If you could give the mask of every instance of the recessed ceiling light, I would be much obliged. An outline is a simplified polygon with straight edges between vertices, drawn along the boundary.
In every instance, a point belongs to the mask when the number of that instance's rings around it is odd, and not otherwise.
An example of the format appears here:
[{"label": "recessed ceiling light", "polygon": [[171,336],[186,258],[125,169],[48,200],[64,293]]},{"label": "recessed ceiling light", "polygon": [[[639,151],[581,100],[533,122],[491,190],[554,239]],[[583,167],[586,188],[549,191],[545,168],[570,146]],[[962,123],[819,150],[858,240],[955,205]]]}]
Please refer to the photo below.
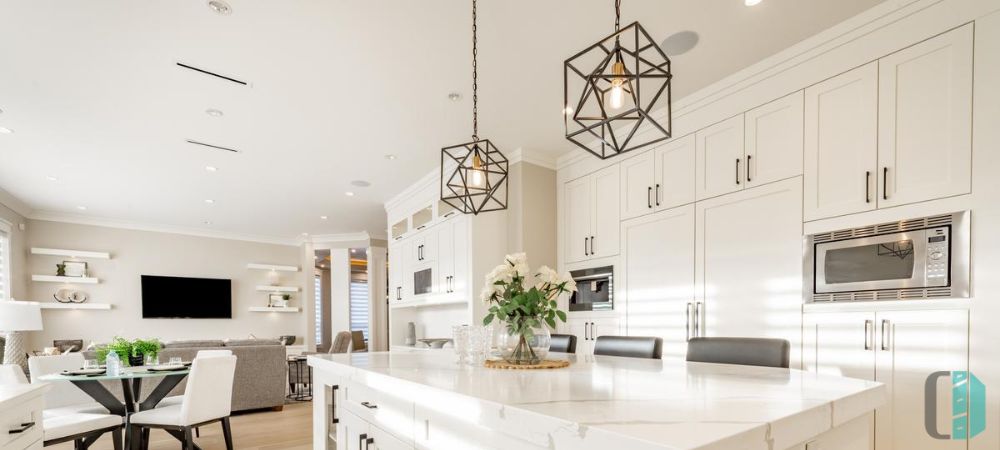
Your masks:
[{"label": "recessed ceiling light", "polygon": [[396,155],[392,154],[386,154],[385,157],[385,159],[390,160],[394,160],[396,159]]},{"label": "recessed ceiling light", "polygon": [[204,112],[208,115],[214,117],[220,117],[224,115],[224,114],[221,110],[215,109],[208,109]]},{"label": "recessed ceiling light", "polygon": [[53,176],[46,176],[46,179],[53,182],[58,181],[58,178]]},{"label": "recessed ceiling light", "polygon": [[212,225],[212,222],[210,221],[204,221],[203,224],[206,225]]},{"label": "recessed ceiling light", "polygon": [[82,206],[76,206],[77,209],[83,211],[87,210],[87,208],[88,207],[80,205]]},{"label": "recessed ceiling light", "polygon": [[459,102],[462,98],[462,94],[458,92],[453,92],[448,94],[448,99],[454,102]]},{"label": "recessed ceiling light", "polygon": [[371,183],[367,181],[363,180],[355,180],[351,182],[351,185],[358,187],[367,187],[371,186]]},{"label": "recessed ceiling light", "polygon": [[319,219],[323,220],[327,220],[328,218],[328,216],[324,215],[319,217],[321,218]]},{"label": "recessed ceiling light", "polygon": [[13,132],[13,130],[5,127],[0,127],[0,134],[12,134]]},{"label": "recessed ceiling light", "polygon": [[205,169],[206,171],[211,172],[217,172],[218,170],[218,168],[214,166],[206,166]]},{"label": "recessed ceiling light", "polygon": [[220,0],[212,0],[208,2],[208,6],[215,12],[221,15],[229,15],[232,11],[231,7],[225,2]]},{"label": "recessed ceiling light", "polygon": [[745,5],[748,6],[754,6],[760,3],[761,3],[762,0],[744,0]]},{"label": "recessed ceiling light", "polygon": [[[687,30],[672,34],[662,41],[661,48],[667,55],[671,57],[687,53],[697,45],[700,39],[699,35],[693,31]],[[761,0],[755,0],[759,2]]]},{"label": "recessed ceiling light", "polygon": [[214,204],[215,202],[214,200],[210,199],[206,199],[205,198],[204,203],[209,204]]},{"label": "recessed ceiling light", "polygon": [[354,192],[350,191],[345,192],[345,194],[346,196],[351,197],[355,195]]}]

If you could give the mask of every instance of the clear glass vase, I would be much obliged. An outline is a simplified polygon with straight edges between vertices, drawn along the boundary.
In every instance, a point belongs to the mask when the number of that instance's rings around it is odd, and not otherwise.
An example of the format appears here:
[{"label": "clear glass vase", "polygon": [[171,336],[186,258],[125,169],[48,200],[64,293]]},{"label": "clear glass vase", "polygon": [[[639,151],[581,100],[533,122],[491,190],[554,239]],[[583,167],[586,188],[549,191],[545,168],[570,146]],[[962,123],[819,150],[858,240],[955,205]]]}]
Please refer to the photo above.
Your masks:
[{"label": "clear glass vase", "polygon": [[539,364],[548,354],[551,342],[551,335],[547,327],[543,326],[537,327],[526,327],[519,332],[518,327],[507,324],[501,324],[495,327],[495,337],[494,342],[503,360],[510,364],[519,365],[530,365]]}]

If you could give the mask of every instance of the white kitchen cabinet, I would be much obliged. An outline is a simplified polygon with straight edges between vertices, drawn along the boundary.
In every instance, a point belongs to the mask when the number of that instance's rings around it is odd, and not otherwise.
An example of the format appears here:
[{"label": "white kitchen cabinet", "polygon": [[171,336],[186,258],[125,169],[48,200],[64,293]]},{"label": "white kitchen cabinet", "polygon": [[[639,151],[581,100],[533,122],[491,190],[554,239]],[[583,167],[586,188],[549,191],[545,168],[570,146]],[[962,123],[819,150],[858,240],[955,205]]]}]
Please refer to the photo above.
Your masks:
[{"label": "white kitchen cabinet", "polygon": [[390,302],[395,302],[402,301],[409,297],[412,273],[411,270],[413,266],[412,249],[412,243],[408,240],[394,241],[389,247],[389,286],[390,290],[389,295]]},{"label": "white kitchen cabinet", "polygon": [[442,299],[461,298],[468,284],[467,274],[468,256],[468,221],[463,217],[457,217],[437,225],[433,230],[437,235],[437,285],[433,291]]},{"label": "white kitchen cabinet", "polygon": [[564,187],[565,211],[565,229],[564,238],[567,262],[576,262],[594,258],[601,258],[619,254],[620,198],[620,178],[618,165],[613,165],[590,175],[566,183]]},{"label": "white kitchen cabinet", "polygon": [[414,447],[393,436],[389,433],[376,426],[370,425],[368,432],[368,447],[363,447],[364,450],[412,450]]},{"label": "white kitchen cabinet", "polygon": [[369,424],[353,413],[341,409],[338,413],[339,422],[338,427],[338,450],[365,450],[366,441],[369,429]]},{"label": "white kitchen cabinet", "polygon": [[621,181],[621,219],[624,220],[641,216],[653,212],[655,207],[654,202],[655,154],[652,150],[640,155],[624,160],[620,165]]},{"label": "white kitchen cabinet", "polygon": [[437,234],[434,229],[425,227],[417,229],[415,234],[409,238],[411,250],[410,255],[410,261],[412,265],[422,265],[436,260],[437,244]]},{"label": "white kitchen cabinet", "polygon": [[688,341],[693,331],[692,322],[694,296],[695,208],[693,204],[676,208],[622,223],[622,248],[623,252],[622,283],[625,298],[627,335],[636,336],[657,336],[663,338],[663,358],[685,358]]},{"label": "white kitchen cabinet", "polygon": [[670,141],[654,150],[655,165],[654,186],[654,206],[656,210],[660,211],[695,202],[696,198],[696,165],[697,142],[695,134],[691,134]]},{"label": "white kitchen cabinet", "polygon": [[703,301],[698,310],[700,336],[712,337],[721,336],[780,338],[790,340],[792,368],[798,368],[800,360],[802,284],[802,179],[798,177],[698,203],[696,213],[696,295]]},{"label": "white kitchen cabinet", "polygon": [[622,335],[620,321],[617,317],[597,316],[571,316],[567,321],[566,326],[567,332],[576,336],[577,340],[576,354],[581,355],[593,355],[594,347],[597,337],[602,336],[613,336]]},{"label": "white kitchen cabinet", "polygon": [[744,163],[745,187],[749,188],[801,175],[803,170],[803,92],[799,91],[749,111],[744,115],[745,123],[745,158]]},{"label": "white kitchen cabinet", "polygon": [[804,204],[806,221],[872,210],[876,208],[878,105],[878,62],[873,62],[805,89]]},{"label": "white kitchen cabinet", "polygon": [[971,189],[972,95],[973,85],[973,25],[970,24],[879,59],[879,135],[880,207],[905,204],[968,193]]},{"label": "white kitchen cabinet", "polygon": [[882,311],[876,314],[877,340],[876,381],[885,383],[888,391],[887,403],[876,411],[876,449],[881,450],[898,450],[923,449],[927,450],[966,449],[969,441],[960,439],[934,439],[925,430],[925,385],[932,372],[949,372],[936,380],[936,411],[931,419],[936,425],[936,432],[953,435],[953,420],[958,419],[965,425],[963,418],[958,412],[952,410],[952,371],[969,371],[968,348],[968,311],[963,310]]},{"label": "white kitchen cabinet", "polygon": [[874,311],[853,312],[828,312],[803,314],[803,369],[824,374],[871,380],[875,379],[876,338],[875,323],[876,318]]},{"label": "white kitchen cabinet", "polygon": [[697,180],[696,189],[697,199],[701,200],[741,190],[744,183],[744,116],[741,114],[698,131],[696,135],[697,158],[696,165],[696,174]]}]

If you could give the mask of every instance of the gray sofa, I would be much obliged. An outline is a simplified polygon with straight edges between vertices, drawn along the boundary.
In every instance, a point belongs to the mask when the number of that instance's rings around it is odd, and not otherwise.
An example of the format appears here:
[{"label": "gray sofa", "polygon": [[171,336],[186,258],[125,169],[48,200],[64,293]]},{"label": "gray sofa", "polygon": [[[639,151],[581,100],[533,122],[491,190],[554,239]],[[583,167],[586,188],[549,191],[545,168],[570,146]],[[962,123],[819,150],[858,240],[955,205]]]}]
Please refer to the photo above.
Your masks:
[{"label": "gray sofa", "polygon": [[[230,350],[237,358],[232,401],[232,411],[244,411],[269,408],[279,410],[284,406],[286,391],[287,359],[285,346],[276,340],[262,340],[229,340],[176,341],[165,343],[159,355],[160,363],[165,363],[172,357],[179,357],[186,361],[191,361],[200,350]],[[105,383],[111,392],[121,399],[121,383]],[[183,395],[185,383],[181,382],[169,395]],[[143,398],[155,387],[154,383],[143,383]],[[93,351],[85,351],[85,357],[89,359],[97,358]]]}]

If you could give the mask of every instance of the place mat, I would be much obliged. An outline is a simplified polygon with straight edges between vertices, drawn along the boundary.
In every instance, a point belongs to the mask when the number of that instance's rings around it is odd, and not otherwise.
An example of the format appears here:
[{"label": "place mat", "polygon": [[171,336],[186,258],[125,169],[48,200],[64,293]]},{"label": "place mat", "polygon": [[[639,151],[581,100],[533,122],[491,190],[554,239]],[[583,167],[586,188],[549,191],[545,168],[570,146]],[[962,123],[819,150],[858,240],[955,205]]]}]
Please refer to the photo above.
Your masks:
[{"label": "place mat", "polygon": [[531,365],[526,365],[512,364],[502,360],[487,360],[484,367],[496,369],[531,370],[536,369],[555,369],[568,367],[570,364],[568,360],[544,360],[537,364]]},{"label": "place mat", "polygon": [[163,366],[158,366],[148,367],[147,370],[149,372],[166,372],[186,370],[188,368],[183,365],[165,365]]},{"label": "place mat", "polygon": [[106,373],[106,369],[100,368],[102,369],[89,369],[67,370],[63,371],[61,375],[68,376],[94,376],[103,375]]}]

